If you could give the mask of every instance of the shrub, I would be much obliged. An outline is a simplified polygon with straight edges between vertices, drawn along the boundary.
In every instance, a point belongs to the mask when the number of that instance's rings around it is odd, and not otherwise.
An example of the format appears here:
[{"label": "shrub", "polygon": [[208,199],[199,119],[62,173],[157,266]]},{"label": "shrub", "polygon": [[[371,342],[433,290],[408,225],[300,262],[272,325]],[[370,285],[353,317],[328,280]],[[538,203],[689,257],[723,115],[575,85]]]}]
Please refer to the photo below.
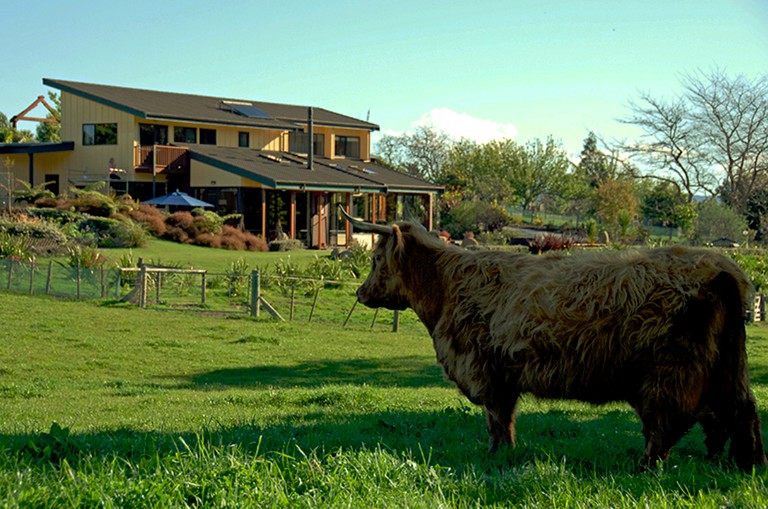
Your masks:
[{"label": "shrub", "polygon": [[697,212],[698,214],[689,233],[692,242],[701,244],[711,242],[719,238],[726,238],[736,242],[741,242],[744,238],[744,232],[747,231],[747,224],[745,218],[734,211],[730,208],[723,205],[714,200],[711,200],[706,202],[699,204]]},{"label": "shrub", "polygon": [[94,247],[85,245],[76,244],[68,248],[68,254],[66,262],[58,262],[64,266],[74,268],[79,267],[85,269],[95,270],[104,267],[108,260]]},{"label": "shrub", "polygon": [[226,249],[235,250],[245,250],[246,246],[243,236],[243,232],[230,226],[223,226],[220,236],[221,240],[221,247]]},{"label": "shrub", "polygon": [[61,244],[66,242],[66,237],[60,228],[55,224],[51,222],[28,216],[25,214],[9,215],[0,216],[0,231],[13,235],[25,236],[36,239],[46,239]]},{"label": "shrub", "polygon": [[0,231],[0,258],[6,259],[10,259],[18,261],[31,261],[35,259],[32,249],[32,244],[29,236],[23,235],[15,235]]},{"label": "shrub", "polygon": [[443,219],[444,228],[449,232],[452,238],[462,238],[464,232],[469,231],[476,231],[480,232],[485,231],[497,231],[510,224],[511,224],[511,217],[504,207],[497,204],[480,201],[464,201],[452,209]]},{"label": "shrub", "polygon": [[529,251],[533,254],[540,254],[552,250],[567,250],[571,248],[573,243],[571,239],[563,236],[549,233],[547,234],[538,236],[529,242]]},{"label": "shrub", "polygon": [[243,237],[245,241],[247,249],[251,251],[256,251],[265,252],[269,250],[267,243],[262,237],[255,235],[250,232],[243,232]]},{"label": "shrub", "polygon": [[167,231],[166,222],[167,214],[153,206],[141,203],[134,209],[127,210],[127,214],[131,219],[144,225],[148,233],[156,237],[162,237]]},{"label": "shrub", "polygon": [[300,240],[296,239],[287,239],[283,240],[276,240],[269,242],[268,246],[268,250],[272,252],[284,252],[294,250],[303,249],[304,245]]}]

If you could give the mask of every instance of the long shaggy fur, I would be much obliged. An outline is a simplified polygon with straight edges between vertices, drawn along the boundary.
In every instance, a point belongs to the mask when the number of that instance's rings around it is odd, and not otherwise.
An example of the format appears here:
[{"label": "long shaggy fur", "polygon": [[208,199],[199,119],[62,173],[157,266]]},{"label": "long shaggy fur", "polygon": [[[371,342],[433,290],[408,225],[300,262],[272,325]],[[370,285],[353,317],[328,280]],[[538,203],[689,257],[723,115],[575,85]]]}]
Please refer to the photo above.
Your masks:
[{"label": "long shaggy fur", "polygon": [[485,406],[492,450],[504,443],[514,443],[514,410],[519,395],[525,391],[544,398],[573,398],[591,402],[628,401],[642,420],[646,446],[641,465],[649,466],[665,458],[673,445],[698,420],[704,427],[709,455],[718,454],[731,439],[731,454],[742,469],[766,463],[759,418],[749,385],[745,348],[744,315],[751,291],[750,282],[733,262],[713,251],[680,247],[570,255],[553,254],[544,256],[469,251],[453,248],[408,223],[393,226],[393,235],[382,236],[376,246],[371,274],[358,291],[359,300],[370,307],[413,308],[430,331],[438,359],[447,375],[472,402]]}]

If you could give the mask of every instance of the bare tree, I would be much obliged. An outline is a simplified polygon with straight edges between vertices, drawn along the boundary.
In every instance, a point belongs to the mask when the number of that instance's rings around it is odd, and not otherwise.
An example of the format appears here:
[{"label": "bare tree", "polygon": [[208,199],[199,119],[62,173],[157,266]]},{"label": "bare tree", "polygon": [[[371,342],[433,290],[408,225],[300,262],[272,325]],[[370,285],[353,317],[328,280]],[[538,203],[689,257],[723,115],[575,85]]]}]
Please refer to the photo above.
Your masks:
[{"label": "bare tree", "polygon": [[768,170],[766,156],[768,152],[768,76],[750,80],[743,76],[729,77],[721,69],[708,73],[700,72],[684,76],[682,80],[684,91],[680,97],[670,100],[653,97],[650,93],[642,93],[638,101],[631,101],[629,107],[632,113],[623,122],[640,127],[643,131],[641,139],[633,144],[624,144],[623,149],[649,169],[646,176],[673,183],[691,201],[696,194],[702,193],[712,196],[719,193],[739,212],[744,212],[749,196],[762,186],[768,184]]}]

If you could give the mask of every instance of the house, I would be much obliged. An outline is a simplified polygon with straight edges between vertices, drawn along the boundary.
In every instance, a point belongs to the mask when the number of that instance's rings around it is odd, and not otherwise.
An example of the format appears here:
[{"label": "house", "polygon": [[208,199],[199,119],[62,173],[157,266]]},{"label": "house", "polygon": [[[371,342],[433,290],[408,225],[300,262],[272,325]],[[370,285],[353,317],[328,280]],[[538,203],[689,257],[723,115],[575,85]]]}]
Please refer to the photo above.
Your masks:
[{"label": "house", "polygon": [[348,224],[337,215],[337,204],[342,204],[350,214],[372,222],[402,219],[404,215],[420,218],[426,227],[432,229],[435,198],[441,187],[387,168],[370,158],[371,133],[380,128],[375,124],[320,108],[92,84],[45,78],[42,83],[61,92],[61,143],[0,145],[0,169],[34,185],[50,182],[49,188],[57,194],[71,187],[104,181],[110,189],[143,201],[178,189],[215,205],[219,214],[242,213],[242,227],[270,240],[279,236],[303,240],[309,248],[347,244],[351,234]]}]

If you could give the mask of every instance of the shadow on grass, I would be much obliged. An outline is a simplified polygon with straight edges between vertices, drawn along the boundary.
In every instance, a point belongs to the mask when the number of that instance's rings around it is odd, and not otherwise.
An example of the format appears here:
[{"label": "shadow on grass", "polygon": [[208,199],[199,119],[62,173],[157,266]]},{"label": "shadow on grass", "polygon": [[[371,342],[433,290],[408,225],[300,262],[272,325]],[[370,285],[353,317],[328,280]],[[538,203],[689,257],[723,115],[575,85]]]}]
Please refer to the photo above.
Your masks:
[{"label": "shadow on grass", "polygon": [[193,375],[186,381],[194,388],[238,387],[247,388],[262,386],[289,387],[303,387],[307,388],[328,385],[364,384],[382,387],[431,387],[450,386],[449,382],[445,381],[441,369],[431,357],[428,361],[424,356],[406,356],[384,359],[352,359],[344,360],[332,359],[308,361],[288,366],[277,366],[270,364],[249,367],[220,369]]},{"label": "shadow on grass", "polygon": [[340,414],[311,413],[270,425],[235,422],[211,426],[200,432],[176,433],[148,432],[123,429],[71,435],[57,426],[48,433],[0,435],[0,445],[7,455],[36,469],[65,461],[74,468],[92,466],[93,457],[103,457],[106,464],[116,457],[145,469],[132,474],[150,477],[157,472],[157,462],[203,462],[198,468],[208,468],[205,459],[235,451],[244,462],[270,460],[283,469],[296,469],[295,462],[335,462],[340,455],[377,451],[408,461],[434,466],[451,478],[446,485],[457,489],[456,497],[480,491],[487,505],[519,503],[535,485],[562,483],[597,484],[641,500],[645,494],[662,490],[672,496],[684,497],[702,490],[724,490],[741,482],[743,476],[724,464],[706,461],[701,434],[697,429],[676,446],[663,472],[638,473],[636,466],[644,447],[639,422],[630,411],[609,411],[598,415],[559,411],[522,413],[518,419],[518,447],[501,450],[495,454],[487,453],[483,415],[464,407],[425,412],[398,411]]}]

